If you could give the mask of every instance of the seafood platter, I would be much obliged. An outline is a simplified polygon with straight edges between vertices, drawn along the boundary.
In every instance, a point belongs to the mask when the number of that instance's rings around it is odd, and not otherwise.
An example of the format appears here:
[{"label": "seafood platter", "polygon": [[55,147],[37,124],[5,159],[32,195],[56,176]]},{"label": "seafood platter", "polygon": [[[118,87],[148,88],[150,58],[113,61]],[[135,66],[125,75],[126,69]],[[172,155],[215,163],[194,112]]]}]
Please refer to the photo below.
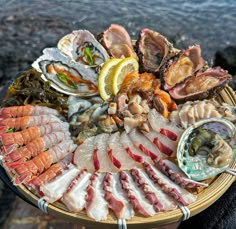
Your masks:
[{"label": "seafood platter", "polygon": [[1,104],[0,119],[1,164],[16,187],[28,200],[37,205],[41,210],[68,220],[92,226],[100,226],[104,228],[126,228],[148,228],[184,220],[204,210],[220,197],[235,180],[235,164],[236,129],[234,123],[236,119],[236,101],[232,90],[227,84],[233,77],[220,67],[212,67],[202,58],[200,45],[194,45],[182,50],[177,49],[161,34],[148,28],[142,29],[136,41],[132,40],[124,27],[113,23],[106,30],[96,37],[87,30],[77,30],[61,38],[55,47],[44,49],[42,55],[32,63],[32,68],[20,74],[8,88]]}]

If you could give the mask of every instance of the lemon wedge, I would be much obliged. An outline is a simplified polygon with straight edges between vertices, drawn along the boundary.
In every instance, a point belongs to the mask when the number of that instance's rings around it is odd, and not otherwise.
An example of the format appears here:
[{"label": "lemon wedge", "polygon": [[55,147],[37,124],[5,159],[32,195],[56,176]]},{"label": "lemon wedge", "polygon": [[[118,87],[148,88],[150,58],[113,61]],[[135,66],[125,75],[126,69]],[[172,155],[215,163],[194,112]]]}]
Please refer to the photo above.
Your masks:
[{"label": "lemon wedge", "polygon": [[112,90],[113,86],[112,87],[114,72],[114,70],[118,63],[122,61],[122,59],[114,58],[105,62],[100,71],[98,78],[98,88],[100,95],[102,98],[102,99],[106,101],[109,100],[112,94]]},{"label": "lemon wedge", "polygon": [[112,79],[112,91],[113,95],[116,95],[118,92],[123,81],[127,74],[128,74],[134,71],[138,71],[139,69],[139,65],[136,59],[132,57],[128,57],[123,59],[115,66]]}]

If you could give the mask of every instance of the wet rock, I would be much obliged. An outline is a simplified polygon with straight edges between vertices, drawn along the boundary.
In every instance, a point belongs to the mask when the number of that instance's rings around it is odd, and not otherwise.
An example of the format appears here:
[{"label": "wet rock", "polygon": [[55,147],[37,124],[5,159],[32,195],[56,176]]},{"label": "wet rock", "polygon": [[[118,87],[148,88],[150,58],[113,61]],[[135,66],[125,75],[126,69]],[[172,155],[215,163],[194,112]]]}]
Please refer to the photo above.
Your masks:
[{"label": "wet rock", "polygon": [[214,66],[220,66],[224,69],[229,71],[229,72],[233,77],[232,82],[231,80],[230,85],[235,91],[236,89],[236,46],[229,46],[225,48],[216,52],[214,62]]}]

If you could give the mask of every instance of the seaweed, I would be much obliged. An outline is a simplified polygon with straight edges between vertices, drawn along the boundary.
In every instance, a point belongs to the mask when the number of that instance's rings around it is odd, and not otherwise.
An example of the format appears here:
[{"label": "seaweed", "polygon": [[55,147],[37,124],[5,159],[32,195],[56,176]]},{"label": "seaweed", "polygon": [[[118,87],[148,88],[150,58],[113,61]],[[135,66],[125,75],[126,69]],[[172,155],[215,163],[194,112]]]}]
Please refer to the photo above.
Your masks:
[{"label": "seaweed", "polygon": [[8,88],[5,96],[2,101],[1,106],[5,107],[6,106],[11,106],[28,104],[46,106],[56,109],[64,116],[67,116],[68,105],[67,104],[68,96],[60,93],[55,90],[50,86],[50,82],[43,81],[41,78],[41,73],[37,72],[34,68],[28,70],[21,73],[19,77],[16,78]]}]

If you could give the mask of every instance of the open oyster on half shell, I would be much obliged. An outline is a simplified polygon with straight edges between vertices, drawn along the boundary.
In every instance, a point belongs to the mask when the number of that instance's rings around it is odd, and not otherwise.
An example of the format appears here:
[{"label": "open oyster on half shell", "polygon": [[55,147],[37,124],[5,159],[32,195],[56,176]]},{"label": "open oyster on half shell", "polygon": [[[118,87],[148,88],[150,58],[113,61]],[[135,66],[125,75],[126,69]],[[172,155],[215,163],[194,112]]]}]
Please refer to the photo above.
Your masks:
[{"label": "open oyster on half shell", "polygon": [[179,166],[186,175],[190,178],[194,180],[199,181],[210,178],[219,174],[227,170],[236,155],[234,151],[236,144],[235,140],[236,128],[233,123],[225,119],[221,118],[210,118],[208,119],[204,119],[187,128],[181,137],[177,149],[177,157]]}]

